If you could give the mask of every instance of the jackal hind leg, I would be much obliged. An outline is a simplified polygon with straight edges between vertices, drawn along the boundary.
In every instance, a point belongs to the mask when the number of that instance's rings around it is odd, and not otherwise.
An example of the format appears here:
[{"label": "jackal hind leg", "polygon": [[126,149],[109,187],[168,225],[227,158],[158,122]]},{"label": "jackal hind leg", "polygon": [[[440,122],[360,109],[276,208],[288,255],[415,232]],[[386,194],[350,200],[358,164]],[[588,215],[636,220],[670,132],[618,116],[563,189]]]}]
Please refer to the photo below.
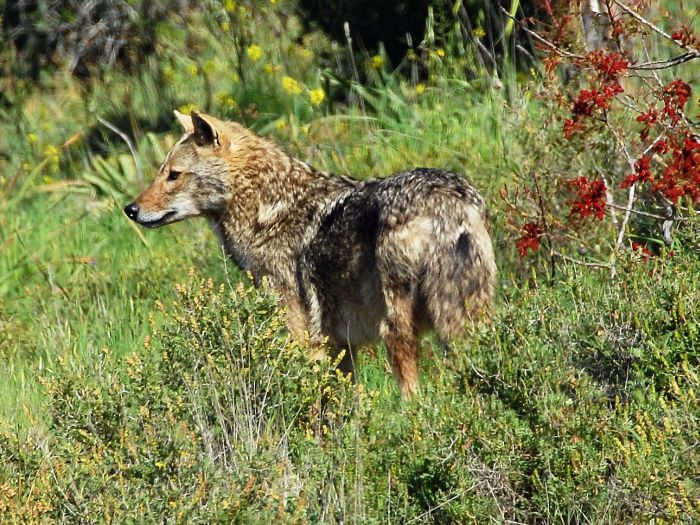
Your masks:
[{"label": "jackal hind leg", "polygon": [[408,399],[418,391],[419,383],[418,367],[419,353],[419,341],[415,319],[415,295],[410,290],[398,289],[384,289],[384,295],[386,306],[386,316],[380,327],[381,336],[386,345],[391,366],[403,399]]}]

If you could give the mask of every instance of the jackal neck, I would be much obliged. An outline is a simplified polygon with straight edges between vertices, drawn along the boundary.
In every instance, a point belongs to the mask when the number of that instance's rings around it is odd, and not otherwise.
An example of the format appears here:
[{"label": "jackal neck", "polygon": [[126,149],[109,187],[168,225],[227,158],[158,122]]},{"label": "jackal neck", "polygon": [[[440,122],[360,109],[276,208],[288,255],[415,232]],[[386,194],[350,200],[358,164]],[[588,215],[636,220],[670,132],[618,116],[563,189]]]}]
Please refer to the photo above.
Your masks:
[{"label": "jackal neck", "polygon": [[251,272],[257,281],[265,275],[271,278],[276,284],[293,286],[295,261],[305,241],[314,230],[319,214],[328,203],[356,185],[355,181],[321,172],[300,160],[286,154],[275,145],[270,144],[259,157],[249,164],[245,174],[235,174],[235,188],[228,205],[221,214],[211,219],[213,229],[217,232],[228,255],[243,269]]}]

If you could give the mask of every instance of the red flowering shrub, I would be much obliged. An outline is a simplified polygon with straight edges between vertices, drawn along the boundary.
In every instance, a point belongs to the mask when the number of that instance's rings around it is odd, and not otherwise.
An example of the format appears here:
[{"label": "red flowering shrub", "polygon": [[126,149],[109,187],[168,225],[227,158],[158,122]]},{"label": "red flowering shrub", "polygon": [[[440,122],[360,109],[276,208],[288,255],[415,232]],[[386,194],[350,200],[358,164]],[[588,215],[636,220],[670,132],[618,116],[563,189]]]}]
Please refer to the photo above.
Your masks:
[{"label": "red flowering shrub", "polygon": [[672,124],[677,124],[680,120],[681,116],[691,94],[691,89],[689,85],[681,80],[675,80],[663,89],[663,93],[664,107],[662,111],[669,119]]},{"label": "red flowering shrub", "polygon": [[[540,153],[536,147],[546,141],[533,141],[532,168],[522,168],[521,185],[536,190],[512,193],[520,201],[513,203],[521,213],[523,226],[514,225],[518,232],[516,247],[520,258],[538,252],[540,236],[547,236],[553,268],[556,260],[610,268],[614,274],[617,251],[631,248],[638,227],[649,243],[673,243],[673,226],[690,209],[700,204],[700,117],[694,90],[687,78],[686,64],[700,62],[700,41],[691,28],[668,19],[668,14],[645,2],[606,0],[595,2],[582,1],[591,11],[596,5],[601,8],[593,15],[594,23],[608,30],[598,31],[583,23],[586,9],[530,32],[541,45],[545,83],[539,97],[555,111],[545,117],[547,124],[536,132],[552,134],[557,128],[565,140],[550,138]],[[604,262],[590,260],[595,252]],[[641,251],[646,256],[652,254],[646,245]],[[582,30],[569,30],[577,22]],[[650,49],[658,56],[649,56]]]},{"label": "red flowering shrub", "polygon": [[671,148],[671,160],[663,171],[659,180],[649,179],[651,183],[651,189],[662,194],[676,205],[680,198],[686,196],[693,203],[700,203],[700,143],[697,136],[685,136],[682,147],[676,144]]},{"label": "red flowering shrub", "polygon": [[611,108],[611,100],[625,91],[620,82],[619,77],[627,71],[628,63],[619,53],[615,52],[606,55],[603,51],[597,50],[587,54],[585,58],[576,62],[578,66],[584,68],[588,65],[595,73],[595,77],[592,83],[593,89],[581,89],[571,108],[572,118],[564,121],[564,135],[568,139],[577,131],[582,131],[586,129],[580,124],[584,117],[592,117],[597,110],[607,110]]}]

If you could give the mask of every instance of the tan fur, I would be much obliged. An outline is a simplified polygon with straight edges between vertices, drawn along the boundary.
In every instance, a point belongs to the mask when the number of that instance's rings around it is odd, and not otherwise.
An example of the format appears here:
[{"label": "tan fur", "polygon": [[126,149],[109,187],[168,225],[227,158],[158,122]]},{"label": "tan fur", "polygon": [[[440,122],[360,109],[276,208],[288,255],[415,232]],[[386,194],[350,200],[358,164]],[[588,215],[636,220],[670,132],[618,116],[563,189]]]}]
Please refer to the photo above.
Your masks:
[{"label": "tan fur", "polygon": [[265,275],[280,294],[288,313],[288,326],[296,338],[307,338],[317,349],[326,337],[334,353],[348,349],[340,368],[352,373],[355,352],[363,345],[383,340],[403,397],[408,397],[418,390],[419,343],[422,332],[433,329],[443,341],[461,332],[467,319],[475,319],[486,310],[493,295],[496,270],[483,199],[465,179],[443,171],[420,168],[386,178],[360,182],[319,172],[238,124],[193,112],[190,117],[175,113],[187,132],[168,154],[151,186],[124,210],[131,219],[152,228],[194,216],[207,217],[229,255],[258,282]]}]

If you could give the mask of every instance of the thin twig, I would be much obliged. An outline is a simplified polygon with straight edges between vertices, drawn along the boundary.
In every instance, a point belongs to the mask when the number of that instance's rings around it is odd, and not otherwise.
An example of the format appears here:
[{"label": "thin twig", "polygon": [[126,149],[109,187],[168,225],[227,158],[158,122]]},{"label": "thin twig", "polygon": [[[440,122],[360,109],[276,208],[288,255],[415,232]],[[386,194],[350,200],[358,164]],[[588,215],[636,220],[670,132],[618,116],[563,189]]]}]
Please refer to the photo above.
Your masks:
[{"label": "thin twig", "polygon": [[594,268],[608,269],[609,270],[613,269],[611,265],[609,264],[593,262],[582,261],[568,256],[556,251],[553,251],[553,254],[559,257],[568,262],[578,265]]},{"label": "thin twig", "polygon": [[618,0],[613,0],[614,3],[624,11],[630,15],[643,25],[672,42],[676,45],[682,48],[687,49],[687,47],[683,45],[679,42],[673,39],[671,35],[670,35],[654,24],[643,17],[623,3]]},{"label": "thin twig", "polygon": [[636,188],[636,183],[633,183],[629,188],[628,193],[627,202],[624,215],[623,220],[618,232],[618,236],[616,242],[615,249],[618,250],[622,245],[624,239],[626,228],[630,218],[633,209],[634,199]]},{"label": "thin twig", "polygon": [[407,525],[421,520],[423,518],[432,514],[437,510],[455,500],[465,495],[469,491],[473,489],[477,485],[474,485],[468,489],[460,492],[451,497],[435,506],[430,508],[426,511],[407,522],[406,521]]},{"label": "thin twig", "polygon": [[[358,70],[354,54],[349,22],[345,21],[343,25],[344,33],[346,40],[348,55],[351,65],[355,82],[360,83],[360,79]],[[366,112],[363,96],[358,96],[359,102],[363,116]]]},{"label": "thin twig", "polygon": [[675,222],[685,222],[687,218],[679,217],[675,217],[669,218],[669,217],[633,209],[628,209],[618,205],[612,204],[607,204],[608,207],[614,208],[618,210],[625,211],[629,211],[638,215],[647,217],[659,220]]},{"label": "thin twig", "polygon": [[616,205],[615,206],[613,193],[610,187],[606,178],[602,175],[602,179],[605,185],[606,195],[606,204],[609,208],[611,219],[615,227],[619,226],[618,225],[617,213],[614,211],[620,207]]},{"label": "thin twig", "polygon": [[694,51],[690,51],[688,52],[670,59],[658,61],[651,61],[639,64],[633,64],[628,66],[629,70],[651,71],[671,68],[700,57],[700,52]]},{"label": "thin twig", "polygon": [[506,9],[501,6],[501,11],[510,19],[518,23],[519,27],[525,31],[529,35],[537,41],[549,48],[553,51],[561,56],[574,59],[581,60],[585,57],[563,50],[559,48],[553,43],[526,27],[522,22],[511,15]]},{"label": "thin twig", "polygon": [[[639,64],[632,64],[628,66],[627,70],[640,71],[650,71],[671,68],[695,59],[700,58],[700,51],[684,46],[662,30],[618,1],[614,0],[617,5],[637,19],[640,22],[687,51],[686,53],[667,60],[655,61],[650,61]],[[526,27],[523,23],[512,16],[505,8],[501,7],[501,11],[509,18],[514,21],[518,22],[519,26],[530,36],[553,51],[561,56],[574,59],[583,59],[584,57],[561,49],[551,42],[535,32]]]},{"label": "thin twig", "polygon": [[553,284],[556,274],[556,266],[553,251],[553,245],[549,225],[546,216],[546,211],[542,194],[539,184],[539,176],[536,172],[534,175],[534,181],[537,194],[537,198],[544,229],[545,237],[549,246],[551,270],[551,281]]},{"label": "thin twig", "polygon": [[[619,229],[615,246],[616,250],[620,248],[624,240],[626,228],[630,218],[633,205],[636,188],[636,183],[634,183],[629,187],[625,214]],[[628,150],[625,144],[606,119],[605,124],[608,130],[615,139],[631,169],[633,172],[635,169],[635,163]]]},{"label": "thin twig", "polygon": [[491,61],[491,65],[495,68],[496,64],[495,60],[489,51],[478,39],[474,37],[473,32],[467,11],[462,2],[460,2],[459,14],[458,18],[464,37],[483,52],[481,53],[477,53],[476,56],[490,81],[492,81],[491,74],[483,58],[486,57]]},{"label": "thin twig", "polygon": [[143,178],[141,167],[134,144],[129,137],[115,126],[96,114],[95,115],[96,120],[119,136],[121,138],[124,140],[128,147],[134,160],[136,170],[137,178],[137,182],[141,185]]}]

